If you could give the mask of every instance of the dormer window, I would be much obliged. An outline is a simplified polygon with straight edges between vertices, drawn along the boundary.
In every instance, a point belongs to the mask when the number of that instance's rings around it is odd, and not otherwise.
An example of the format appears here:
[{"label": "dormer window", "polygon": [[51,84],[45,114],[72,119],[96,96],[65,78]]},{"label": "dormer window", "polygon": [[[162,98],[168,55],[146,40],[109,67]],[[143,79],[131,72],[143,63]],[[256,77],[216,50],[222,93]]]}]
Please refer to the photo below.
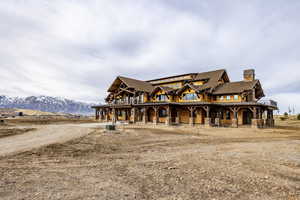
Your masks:
[{"label": "dormer window", "polygon": [[167,101],[167,96],[164,94],[160,94],[162,95],[157,95],[156,98],[157,101]]},{"label": "dormer window", "polygon": [[189,100],[187,101],[193,100],[197,100],[198,98],[196,94],[194,93],[187,93],[189,94],[184,94],[183,99],[184,100]]}]

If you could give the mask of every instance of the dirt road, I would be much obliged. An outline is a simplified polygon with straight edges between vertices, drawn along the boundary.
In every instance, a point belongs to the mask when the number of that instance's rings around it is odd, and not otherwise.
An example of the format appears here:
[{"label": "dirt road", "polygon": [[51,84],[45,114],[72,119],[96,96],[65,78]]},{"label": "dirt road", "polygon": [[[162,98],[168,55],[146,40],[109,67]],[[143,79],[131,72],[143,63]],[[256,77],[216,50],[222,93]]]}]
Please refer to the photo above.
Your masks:
[{"label": "dirt road", "polygon": [[99,124],[92,123],[90,124],[69,124],[53,125],[33,126],[29,126],[26,128],[31,127],[35,128],[38,130],[28,132],[21,135],[11,136],[13,137],[8,137],[0,139],[0,156],[5,156],[26,151],[43,146],[55,143],[62,143],[74,139],[84,136],[91,132],[93,128],[99,126]]}]

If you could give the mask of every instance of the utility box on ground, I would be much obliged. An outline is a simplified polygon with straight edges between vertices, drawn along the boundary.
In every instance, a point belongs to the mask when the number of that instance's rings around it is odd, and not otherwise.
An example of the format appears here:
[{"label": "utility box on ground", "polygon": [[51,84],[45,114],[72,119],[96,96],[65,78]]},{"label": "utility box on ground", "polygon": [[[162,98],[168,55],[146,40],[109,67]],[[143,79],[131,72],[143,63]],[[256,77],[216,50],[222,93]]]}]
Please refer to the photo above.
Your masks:
[{"label": "utility box on ground", "polygon": [[116,126],[114,125],[106,125],[106,130],[116,130]]}]

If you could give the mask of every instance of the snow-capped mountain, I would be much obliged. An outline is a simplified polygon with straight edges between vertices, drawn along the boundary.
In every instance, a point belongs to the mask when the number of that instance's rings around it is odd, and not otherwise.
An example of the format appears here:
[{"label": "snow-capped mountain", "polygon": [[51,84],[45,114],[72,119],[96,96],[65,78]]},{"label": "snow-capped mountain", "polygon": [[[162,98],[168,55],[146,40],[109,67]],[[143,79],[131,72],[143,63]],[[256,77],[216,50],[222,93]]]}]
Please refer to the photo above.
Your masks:
[{"label": "snow-capped mountain", "polygon": [[75,114],[84,114],[86,115],[95,113],[91,107],[95,104],[90,104],[71,100],[59,97],[41,96],[31,96],[22,98],[20,97],[9,97],[5,95],[0,95],[0,108],[11,108],[30,109],[43,111],[48,112],[57,112]]}]

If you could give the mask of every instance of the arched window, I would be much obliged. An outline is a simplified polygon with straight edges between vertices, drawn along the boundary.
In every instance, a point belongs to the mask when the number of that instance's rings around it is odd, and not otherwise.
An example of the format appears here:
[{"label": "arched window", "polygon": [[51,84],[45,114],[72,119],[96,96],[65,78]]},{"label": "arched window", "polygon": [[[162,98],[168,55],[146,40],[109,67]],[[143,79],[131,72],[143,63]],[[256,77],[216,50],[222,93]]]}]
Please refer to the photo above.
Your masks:
[{"label": "arched window", "polygon": [[157,101],[167,101],[167,96],[164,94],[159,94],[161,95],[157,95],[156,98]]},{"label": "arched window", "polygon": [[184,94],[183,99],[184,100],[189,100],[187,101],[192,100],[197,100],[198,98],[196,94],[194,93],[187,93],[189,94]]}]

